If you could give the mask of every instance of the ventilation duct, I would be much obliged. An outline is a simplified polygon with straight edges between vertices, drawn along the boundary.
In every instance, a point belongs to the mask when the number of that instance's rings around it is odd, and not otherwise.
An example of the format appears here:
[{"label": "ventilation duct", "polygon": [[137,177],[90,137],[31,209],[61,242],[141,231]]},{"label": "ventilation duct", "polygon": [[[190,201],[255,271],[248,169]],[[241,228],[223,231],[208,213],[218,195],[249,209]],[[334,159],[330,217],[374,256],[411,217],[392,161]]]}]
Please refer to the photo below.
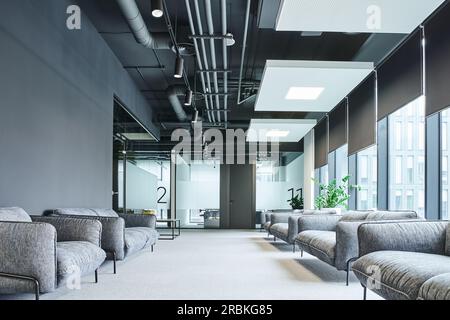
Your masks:
[{"label": "ventilation duct", "polygon": [[171,49],[172,46],[171,41],[169,34],[165,33],[151,33],[149,32],[140,12],[136,4],[135,0],[116,0],[116,1],[120,8],[129,25],[131,30],[136,38],[137,42],[148,48],[153,49]]},{"label": "ventilation duct", "polygon": [[178,96],[185,96],[186,90],[187,89],[183,86],[170,86],[167,90],[167,96],[170,103],[177,117],[180,122],[184,122],[187,121],[187,115],[183,108]]}]

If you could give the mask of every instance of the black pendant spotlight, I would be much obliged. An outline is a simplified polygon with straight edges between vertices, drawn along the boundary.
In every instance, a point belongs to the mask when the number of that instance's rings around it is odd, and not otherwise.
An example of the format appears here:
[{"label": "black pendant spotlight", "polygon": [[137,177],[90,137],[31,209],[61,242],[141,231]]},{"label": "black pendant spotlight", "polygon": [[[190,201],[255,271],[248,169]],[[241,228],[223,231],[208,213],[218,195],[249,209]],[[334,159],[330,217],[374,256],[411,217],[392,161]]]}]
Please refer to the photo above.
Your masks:
[{"label": "black pendant spotlight", "polygon": [[182,78],[183,74],[184,63],[184,59],[179,55],[177,55],[176,62],[175,61],[175,66],[174,77],[177,78]]},{"label": "black pendant spotlight", "polygon": [[159,18],[163,16],[163,0],[152,0],[151,3],[152,16],[156,18]]}]

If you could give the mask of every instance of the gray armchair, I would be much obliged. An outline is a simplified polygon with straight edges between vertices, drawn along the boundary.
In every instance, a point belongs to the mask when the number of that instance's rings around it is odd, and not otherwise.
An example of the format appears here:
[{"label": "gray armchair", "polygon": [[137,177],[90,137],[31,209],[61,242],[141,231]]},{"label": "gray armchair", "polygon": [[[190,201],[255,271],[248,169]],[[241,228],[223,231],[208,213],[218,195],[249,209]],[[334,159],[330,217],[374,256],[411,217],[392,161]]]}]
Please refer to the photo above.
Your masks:
[{"label": "gray armchair", "polygon": [[293,253],[296,249],[295,239],[299,232],[298,229],[298,220],[301,216],[308,215],[335,215],[335,211],[319,210],[300,210],[296,211],[287,212],[279,213],[275,213],[271,215],[271,220],[272,222],[268,233],[273,235],[275,239],[280,239],[289,244],[293,246]]},{"label": "gray armchair", "polygon": [[64,219],[53,217],[29,216],[22,208],[0,208],[0,293],[7,294],[34,292],[37,301],[40,294],[50,292],[65,284],[74,276],[82,276],[95,272],[95,282],[99,282],[97,270],[106,258],[106,254],[100,247],[102,227],[98,221],[92,221],[74,218]]},{"label": "gray armchair", "polygon": [[47,215],[63,217],[77,217],[90,220],[96,220],[100,221],[103,227],[102,238],[102,247],[107,253],[107,259],[113,260],[114,273],[117,272],[116,260],[123,260],[128,256],[149,247],[153,250],[159,235],[156,229],[156,216],[152,215],[132,214],[117,214],[114,210],[106,209],[68,208],[63,209],[56,209],[46,213]]},{"label": "gray armchair", "polygon": [[329,215],[304,215],[298,219],[298,229],[299,233],[295,239],[295,243],[299,246],[302,252],[305,251],[336,268],[338,270],[343,270],[347,272],[347,286],[349,281],[350,264],[358,257],[358,230],[359,226],[370,221],[374,221],[418,219],[416,212],[401,211],[369,211],[365,212],[357,211],[348,211],[343,216]]},{"label": "gray armchair", "polygon": [[391,222],[363,224],[358,228],[359,248],[359,258],[352,266],[354,272],[364,288],[364,299],[368,288],[386,299],[401,300],[450,300],[450,226],[449,222],[414,221],[406,222]]}]

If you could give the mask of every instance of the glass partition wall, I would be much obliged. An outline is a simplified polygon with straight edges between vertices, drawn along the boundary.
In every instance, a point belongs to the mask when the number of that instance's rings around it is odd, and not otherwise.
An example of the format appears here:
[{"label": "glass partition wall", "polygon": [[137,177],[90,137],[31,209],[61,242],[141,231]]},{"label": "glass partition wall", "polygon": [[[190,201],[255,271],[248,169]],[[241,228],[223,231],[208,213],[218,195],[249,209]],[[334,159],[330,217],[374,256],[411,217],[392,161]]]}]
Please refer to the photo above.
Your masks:
[{"label": "glass partition wall", "polygon": [[256,168],[256,211],[283,210],[288,210],[292,209],[288,202],[293,196],[298,195],[303,197],[303,155],[300,153],[288,153],[282,157],[280,162],[270,161],[258,161]]},{"label": "glass partition wall", "polygon": [[180,220],[181,228],[220,228],[220,162],[211,160],[201,161],[195,161],[191,163],[186,163],[182,158],[178,156],[176,166],[176,218]]},{"label": "glass partition wall", "polygon": [[444,220],[448,220],[450,216],[449,211],[450,213],[449,190],[450,190],[449,169],[450,142],[449,130],[448,129],[450,117],[450,113],[449,108],[445,110],[440,113],[440,133],[441,139],[440,143],[441,147],[441,197],[441,218]]}]

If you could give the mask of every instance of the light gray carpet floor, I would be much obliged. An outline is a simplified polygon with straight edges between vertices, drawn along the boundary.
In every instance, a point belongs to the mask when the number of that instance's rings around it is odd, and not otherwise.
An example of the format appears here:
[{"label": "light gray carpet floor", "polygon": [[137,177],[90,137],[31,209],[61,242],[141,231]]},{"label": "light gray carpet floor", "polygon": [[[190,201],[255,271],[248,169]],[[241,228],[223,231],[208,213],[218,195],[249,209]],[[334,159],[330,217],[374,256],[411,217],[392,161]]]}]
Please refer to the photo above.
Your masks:
[{"label": "light gray carpet floor", "polygon": [[[352,274],[350,287],[345,287],[345,272],[338,271],[306,253],[302,259],[299,253],[292,253],[291,246],[266,239],[267,234],[257,231],[215,230],[197,230],[193,231],[183,231],[181,236],[173,241],[159,241],[153,253],[148,250],[135,255],[124,261],[118,263],[118,275],[113,275],[111,262],[106,262],[100,270],[98,284],[93,283],[94,276],[83,277],[81,290],[70,290],[62,287],[53,293],[42,295],[41,299],[181,299],[207,300],[222,299],[290,300],[317,299],[323,300],[340,299],[362,300],[362,287]],[[0,299],[32,299],[33,295],[15,295],[13,296],[0,296]],[[381,299],[374,294],[369,292],[368,299]]]}]

